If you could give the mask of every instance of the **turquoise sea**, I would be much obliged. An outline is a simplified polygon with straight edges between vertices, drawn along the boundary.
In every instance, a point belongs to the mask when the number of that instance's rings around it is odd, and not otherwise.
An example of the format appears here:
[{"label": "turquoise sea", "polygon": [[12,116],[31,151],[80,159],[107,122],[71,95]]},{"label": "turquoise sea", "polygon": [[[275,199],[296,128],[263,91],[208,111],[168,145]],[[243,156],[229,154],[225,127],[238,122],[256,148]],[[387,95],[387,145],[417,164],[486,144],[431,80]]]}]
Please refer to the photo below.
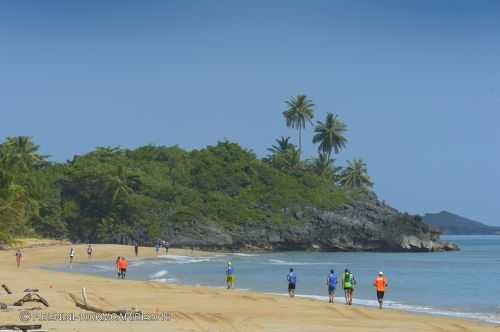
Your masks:
[{"label": "turquoise sea", "polygon": [[[347,267],[353,271],[358,283],[354,296],[354,304],[370,306],[376,306],[375,295],[372,285],[372,281],[378,271],[383,271],[389,280],[389,287],[386,292],[386,307],[415,312],[475,319],[500,324],[500,236],[449,236],[444,239],[457,243],[462,249],[457,252],[427,253],[379,253],[365,252],[343,253],[289,252],[254,254],[235,253],[231,254],[218,254],[207,257],[194,258],[183,256],[170,255],[148,260],[132,261],[129,266],[128,279],[151,280],[158,282],[195,284],[216,287],[224,287],[226,262],[231,260],[236,272],[236,288],[276,294],[286,294],[287,284],[285,277],[291,266],[297,271],[297,295],[327,301],[326,277],[331,268],[339,273]],[[50,268],[60,271],[91,274],[108,277],[115,277],[113,262],[92,262],[76,264],[70,269],[67,265]],[[341,289],[338,293],[338,301],[343,302],[343,295]]]}]

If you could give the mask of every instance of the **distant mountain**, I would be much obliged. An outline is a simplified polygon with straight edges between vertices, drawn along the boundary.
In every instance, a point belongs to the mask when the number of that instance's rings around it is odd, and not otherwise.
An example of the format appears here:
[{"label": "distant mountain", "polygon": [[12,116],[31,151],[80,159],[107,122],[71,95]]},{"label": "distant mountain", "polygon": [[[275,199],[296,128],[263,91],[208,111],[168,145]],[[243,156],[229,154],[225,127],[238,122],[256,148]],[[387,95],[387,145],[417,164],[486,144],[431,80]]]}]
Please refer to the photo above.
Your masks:
[{"label": "distant mountain", "polygon": [[439,229],[443,234],[464,235],[493,235],[500,234],[500,227],[496,227],[483,224],[483,223],[468,219],[446,211],[444,211],[437,213],[431,213],[425,214],[423,218],[424,222]]}]

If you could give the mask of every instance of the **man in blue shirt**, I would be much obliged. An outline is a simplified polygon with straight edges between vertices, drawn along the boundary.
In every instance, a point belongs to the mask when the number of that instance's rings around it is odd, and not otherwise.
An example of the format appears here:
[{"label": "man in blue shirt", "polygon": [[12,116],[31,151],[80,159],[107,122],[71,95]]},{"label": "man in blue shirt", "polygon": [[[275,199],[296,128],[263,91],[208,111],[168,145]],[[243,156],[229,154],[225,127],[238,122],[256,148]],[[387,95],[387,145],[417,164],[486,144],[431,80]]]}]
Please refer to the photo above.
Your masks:
[{"label": "man in blue shirt", "polygon": [[290,271],[288,275],[287,274],[288,288],[288,292],[290,297],[294,297],[295,295],[296,281],[297,279],[296,274],[293,269],[294,268],[290,268]]},{"label": "man in blue shirt", "polygon": [[338,280],[338,278],[333,269],[329,272],[331,273],[328,275],[326,283],[328,287],[329,301],[329,303],[334,303],[335,293]]}]

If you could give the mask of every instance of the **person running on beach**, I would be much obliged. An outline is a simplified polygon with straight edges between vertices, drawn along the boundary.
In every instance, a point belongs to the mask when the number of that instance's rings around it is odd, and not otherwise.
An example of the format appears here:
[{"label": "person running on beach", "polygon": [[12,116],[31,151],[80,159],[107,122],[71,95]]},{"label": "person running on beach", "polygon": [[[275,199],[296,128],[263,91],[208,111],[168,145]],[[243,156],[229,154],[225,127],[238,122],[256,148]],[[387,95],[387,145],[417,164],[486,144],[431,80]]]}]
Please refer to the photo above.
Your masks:
[{"label": "person running on beach", "polygon": [[70,249],[69,256],[70,262],[70,266],[72,265],[74,257],[75,257],[75,250],[72,246]]},{"label": "person running on beach", "polygon": [[329,301],[329,303],[334,303],[335,294],[336,288],[338,282],[338,278],[333,269],[331,271],[330,269],[330,274],[328,275],[326,283],[328,287]]},{"label": "person running on beach", "polygon": [[88,259],[90,260],[92,257],[93,252],[93,248],[91,244],[89,244],[87,249]]},{"label": "person running on beach", "polygon": [[115,262],[115,265],[117,273],[117,277],[120,278],[121,278],[121,272],[119,262],[120,264],[121,258],[122,257],[118,256]]},{"label": "person running on beach", "polygon": [[296,284],[297,278],[296,273],[295,273],[293,268],[290,268],[290,270],[287,276],[288,286],[288,290],[289,296],[293,298],[295,295]]},{"label": "person running on beach", "polygon": [[385,287],[388,287],[388,282],[386,278],[385,279],[384,274],[383,272],[379,272],[377,277],[374,280],[373,284],[376,289],[377,300],[378,300],[379,305],[379,309],[383,310],[383,300],[385,291]]},{"label": "person running on beach", "polygon": [[160,245],[159,241],[155,244],[155,248],[156,256],[157,256],[159,255]]},{"label": "person running on beach", "polygon": [[166,254],[167,256],[168,254],[169,249],[170,245],[170,244],[167,240],[165,243],[164,241],[164,246]]},{"label": "person running on beach", "polygon": [[232,267],[232,263],[229,261],[227,265],[226,274],[226,281],[227,289],[229,289],[233,288],[234,284],[234,268]]},{"label": "person running on beach", "polygon": [[128,266],[128,262],[126,258],[124,257],[122,257],[118,263],[120,271],[121,277],[123,279],[125,279],[126,274]]},{"label": "person running on beach", "polygon": [[354,285],[356,284],[356,280],[354,278],[353,273],[346,268],[344,273],[342,277],[342,282],[344,290],[345,295],[346,305],[352,305],[353,295]]},{"label": "person running on beach", "polygon": [[134,244],[134,251],[136,258],[138,255],[139,245],[137,241],[135,241]]},{"label": "person running on beach", "polygon": [[16,258],[17,268],[19,268],[20,267],[23,255],[23,254],[20,248],[19,247],[16,251]]}]

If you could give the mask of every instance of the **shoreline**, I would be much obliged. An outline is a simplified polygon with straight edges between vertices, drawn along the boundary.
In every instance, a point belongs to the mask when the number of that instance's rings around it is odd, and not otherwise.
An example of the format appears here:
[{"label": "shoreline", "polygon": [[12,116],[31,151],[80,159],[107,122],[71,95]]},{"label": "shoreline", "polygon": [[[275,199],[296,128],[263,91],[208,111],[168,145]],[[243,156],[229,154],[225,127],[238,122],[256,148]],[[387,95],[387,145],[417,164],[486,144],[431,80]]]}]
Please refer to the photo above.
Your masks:
[{"label": "shoreline", "polygon": [[[393,310],[406,313],[428,316],[463,319],[469,321],[483,323],[500,327],[500,317],[491,317],[492,313],[482,312],[471,312],[455,311],[451,308],[432,307],[428,305],[411,304],[403,303],[393,300],[388,300],[384,302],[384,310]],[[226,289],[223,285],[218,286],[205,284],[199,284],[177,281],[179,280],[170,281],[160,278],[145,279],[133,278],[127,278],[131,280],[149,282],[156,282],[161,284],[190,286],[199,287],[206,287],[212,289]],[[232,256],[248,255],[247,253],[213,252],[199,252],[206,254],[198,256],[169,254],[168,256],[179,257],[195,257]],[[378,304],[375,299],[357,298],[353,298],[353,305],[371,309],[378,308]],[[284,297],[288,297],[287,293],[261,291],[253,289],[236,287],[233,291],[244,292],[253,292],[259,294]],[[307,294],[296,293],[297,298],[308,299],[322,303],[328,303],[328,296],[324,295]],[[65,271],[48,269],[48,270],[63,273],[76,274],[82,276],[88,275],[100,278],[109,279],[116,279],[113,275],[106,276],[90,273]],[[145,258],[129,259],[130,262],[145,261],[160,259],[166,259],[168,255],[160,255],[158,256]],[[340,305],[344,305],[344,300],[340,288],[334,303]],[[84,265],[94,263],[98,264],[103,263],[109,263],[109,261],[96,261],[78,262],[77,264]],[[63,267],[63,264],[53,264],[51,265],[45,265],[45,267]],[[43,265],[37,268],[45,269]]]},{"label": "shoreline", "polygon": [[[1,283],[7,284],[16,294],[6,296],[0,293],[0,302],[9,302],[22,296],[25,288],[38,288],[51,305],[45,312],[84,312],[75,306],[69,297],[69,293],[80,294],[81,288],[86,287],[91,304],[109,308],[130,308],[134,306],[146,312],[166,311],[173,315],[170,322],[134,322],[129,325],[132,331],[147,331],[161,327],[162,331],[286,331],[331,331],[332,325],[339,331],[373,331],[375,326],[381,330],[390,328],[403,331],[459,331],[464,329],[474,331],[498,331],[498,326],[487,322],[408,312],[397,309],[387,309],[381,312],[377,309],[359,305],[350,307],[339,304],[329,305],[317,299],[301,298],[290,299],[281,295],[273,295],[251,291],[228,291],[224,289],[209,287],[135,280],[122,280],[85,274],[50,271],[39,266],[64,264],[70,246],[65,245],[25,248],[25,260],[20,270],[15,267],[14,250],[0,251],[0,262],[4,268],[0,273]],[[123,330],[122,322],[87,322],[42,322],[43,328],[72,331],[76,328],[80,331],[111,330]],[[133,258],[133,248],[129,246],[109,245],[94,245],[95,253],[94,261],[110,262],[116,255],[127,255]],[[199,257],[218,253],[175,249],[170,249],[169,254]],[[19,312],[0,312],[0,321],[7,323],[19,324]],[[140,247],[138,260],[156,257],[153,248]],[[86,263],[85,245],[76,245],[77,257],[75,262]]]}]

